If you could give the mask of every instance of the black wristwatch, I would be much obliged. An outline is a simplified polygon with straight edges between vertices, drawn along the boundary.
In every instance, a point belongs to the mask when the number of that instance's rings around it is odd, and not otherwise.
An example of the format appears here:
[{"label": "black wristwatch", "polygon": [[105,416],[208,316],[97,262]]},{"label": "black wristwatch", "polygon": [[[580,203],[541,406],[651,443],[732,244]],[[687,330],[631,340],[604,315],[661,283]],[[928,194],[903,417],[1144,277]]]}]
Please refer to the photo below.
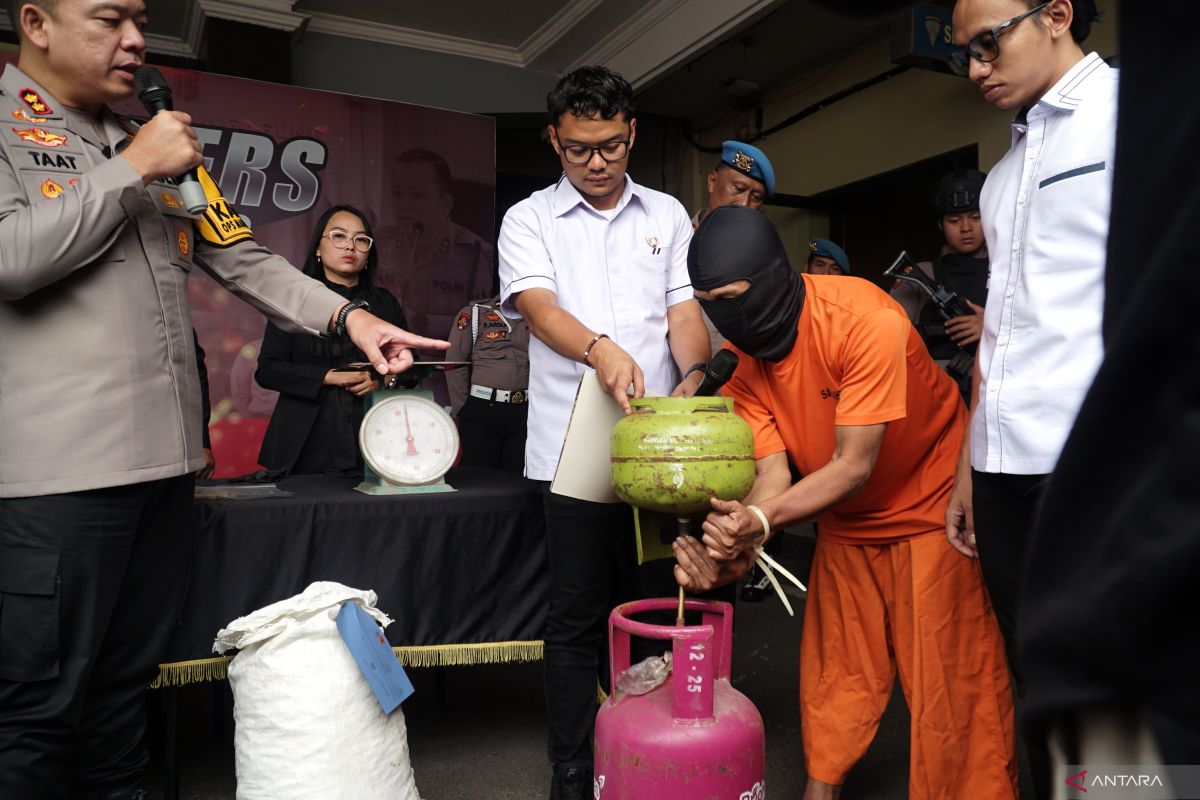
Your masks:
[{"label": "black wristwatch", "polygon": [[686,371],[681,378],[685,379],[693,372],[699,370],[703,372],[707,370],[708,366],[708,362],[698,362],[690,367]]},{"label": "black wristwatch", "polygon": [[336,318],[334,329],[334,333],[338,336],[346,336],[346,330],[345,323],[347,317],[353,310],[360,309],[370,310],[369,302],[362,300],[352,300],[342,307]]}]

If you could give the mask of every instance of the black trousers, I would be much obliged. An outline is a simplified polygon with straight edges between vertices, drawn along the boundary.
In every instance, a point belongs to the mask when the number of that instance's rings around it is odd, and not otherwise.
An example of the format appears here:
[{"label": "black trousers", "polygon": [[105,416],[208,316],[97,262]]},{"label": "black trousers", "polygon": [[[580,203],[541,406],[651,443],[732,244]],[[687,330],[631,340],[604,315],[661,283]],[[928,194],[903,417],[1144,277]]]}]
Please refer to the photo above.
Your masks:
[{"label": "black trousers", "polygon": [[460,435],[463,448],[462,466],[489,467],[523,475],[527,427],[528,403],[517,404],[493,402],[474,397],[468,397],[458,414]]},{"label": "black trousers", "polygon": [[[973,471],[973,507],[975,531],[981,569],[991,602],[1006,645],[1008,664],[1014,676],[1018,708],[1027,688],[1018,656],[1016,622],[1021,599],[1026,557],[1040,501],[1050,475],[1017,475]],[[1045,743],[1026,741],[1036,798],[1050,798],[1051,761]]]},{"label": "black trousers", "polygon": [[192,475],[131,485],[60,495],[0,500],[0,800],[53,800],[96,797],[137,786],[148,759],[144,746],[147,685],[155,678],[186,589],[191,543]]}]

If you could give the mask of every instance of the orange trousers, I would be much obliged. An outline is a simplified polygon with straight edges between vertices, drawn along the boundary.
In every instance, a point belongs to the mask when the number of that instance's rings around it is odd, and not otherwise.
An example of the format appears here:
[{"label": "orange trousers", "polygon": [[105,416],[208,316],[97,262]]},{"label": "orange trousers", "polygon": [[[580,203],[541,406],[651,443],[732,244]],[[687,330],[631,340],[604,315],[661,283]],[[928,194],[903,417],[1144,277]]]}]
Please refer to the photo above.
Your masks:
[{"label": "orange trousers", "polygon": [[896,543],[877,545],[845,545],[818,540],[809,581],[800,657],[800,697],[802,737],[809,777],[839,785],[873,740],[891,693],[897,670],[911,715],[909,800],[1006,800],[1018,796],[1012,698],[1003,642],[985,591],[978,563],[955,552],[940,532]]}]

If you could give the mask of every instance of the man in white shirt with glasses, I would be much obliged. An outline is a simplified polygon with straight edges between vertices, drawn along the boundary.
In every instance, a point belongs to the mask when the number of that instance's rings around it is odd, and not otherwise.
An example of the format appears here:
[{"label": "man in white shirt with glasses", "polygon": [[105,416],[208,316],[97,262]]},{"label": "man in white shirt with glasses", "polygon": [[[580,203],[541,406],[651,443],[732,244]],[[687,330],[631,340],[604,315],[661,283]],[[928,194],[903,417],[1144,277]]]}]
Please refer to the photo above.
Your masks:
[{"label": "man in white shirt with glasses", "polygon": [[[1013,112],[1012,147],[990,172],[981,195],[982,218],[991,264],[984,327],[978,349],[970,434],[964,447],[947,515],[947,536],[966,557],[978,556],[1021,694],[1023,689],[1014,628],[1020,597],[1026,547],[1040,497],[1103,355],[1101,328],[1117,110],[1117,74],[1095,53],[1085,55],[1081,46],[1098,16],[1093,0],[959,0],[954,10],[955,66],[977,84],[988,103]],[[1049,760],[1032,747],[1030,757],[1037,797],[1049,796]]]},{"label": "man in white shirt with glasses", "polygon": [[[582,67],[563,77],[548,97],[549,138],[565,172],[558,182],[515,205],[506,215],[498,239],[501,296],[506,314],[525,318],[531,333],[526,477],[547,482],[553,479],[579,381],[591,367],[603,386],[628,413],[627,387],[636,395],[691,394],[699,384],[709,355],[709,338],[691,288],[686,259],[693,228],[684,207],[672,197],[637,184],[625,173],[636,136],[632,87],[621,76],[602,67]],[[545,689],[549,729],[549,756],[554,767],[551,800],[580,800],[593,797],[591,733],[596,710],[596,683],[607,615],[613,604],[632,597],[673,592],[670,561],[650,563],[653,587],[645,585],[647,568],[637,571],[630,509],[622,504],[593,503],[545,493],[550,589],[545,641]]]}]

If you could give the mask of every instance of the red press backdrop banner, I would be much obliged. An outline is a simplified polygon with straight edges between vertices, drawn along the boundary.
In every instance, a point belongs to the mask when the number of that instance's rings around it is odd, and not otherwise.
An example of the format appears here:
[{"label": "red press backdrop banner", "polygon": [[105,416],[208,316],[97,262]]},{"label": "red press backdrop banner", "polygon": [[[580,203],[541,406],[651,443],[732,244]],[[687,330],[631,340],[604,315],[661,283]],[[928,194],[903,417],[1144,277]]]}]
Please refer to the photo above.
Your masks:
[{"label": "red press backdrop banner", "polygon": [[[162,71],[173,89],[176,108],[190,113],[204,149],[205,165],[235,209],[250,221],[256,239],[299,267],[317,217],[331,205],[348,204],[362,209],[370,218],[380,256],[379,282],[399,299],[413,331],[445,339],[457,309],[473,298],[491,295],[494,279],[495,122],[487,117],[163,67]],[[193,270],[189,290],[192,320],[206,354],[212,410],[210,429],[220,478],[256,470],[257,454],[276,397],[252,382],[265,318],[226,291],[201,270]],[[134,97],[114,108],[121,114],[145,118],[145,112]],[[428,385],[446,404],[444,384],[432,386]],[[443,190],[446,167],[450,175],[449,193]]]}]

